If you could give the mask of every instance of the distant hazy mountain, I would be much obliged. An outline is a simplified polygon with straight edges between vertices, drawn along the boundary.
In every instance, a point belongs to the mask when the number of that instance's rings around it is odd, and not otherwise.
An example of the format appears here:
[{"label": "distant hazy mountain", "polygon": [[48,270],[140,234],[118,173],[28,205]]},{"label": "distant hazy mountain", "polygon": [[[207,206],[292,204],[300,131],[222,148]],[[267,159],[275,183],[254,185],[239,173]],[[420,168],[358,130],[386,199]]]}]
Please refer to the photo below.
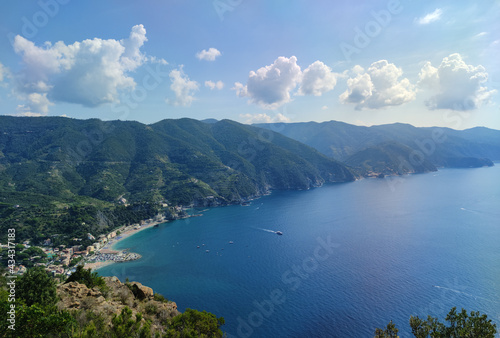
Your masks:
[{"label": "distant hazy mountain", "polygon": [[420,160],[413,163],[409,159],[413,151],[412,149],[400,143],[394,142],[386,142],[375,146],[371,146],[359,151],[348,157],[345,161],[346,163],[357,170],[362,176],[374,176],[401,175],[411,173],[420,173],[433,171],[437,170],[436,166],[426,159]]},{"label": "distant hazy mountain", "polygon": [[263,194],[272,189],[306,189],[327,182],[340,182],[354,180],[353,172],[342,164],[321,154],[316,150],[277,133],[227,120],[206,123],[190,119],[166,120],[150,125],[127,121],[116,121],[104,122],[97,119],[85,120],[51,117],[30,118],[0,116],[0,193],[23,192],[66,198],[75,195],[82,195],[105,201],[118,201],[122,198],[128,201],[156,201],[167,200],[173,204],[208,203],[228,203]]},{"label": "distant hazy mountain", "polygon": [[258,124],[257,126],[277,131],[284,135],[304,143],[318,150],[329,157],[345,162],[366,174],[370,171],[382,173],[397,173],[431,171],[434,166],[441,167],[475,167],[493,165],[492,161],[500,161],[500,131],[481,127],[461,131],[448,128],[419,128],[406,124],[400,123],[368,127],[357,126],[335,121],[319,123],[314,122],[302,123]]}]

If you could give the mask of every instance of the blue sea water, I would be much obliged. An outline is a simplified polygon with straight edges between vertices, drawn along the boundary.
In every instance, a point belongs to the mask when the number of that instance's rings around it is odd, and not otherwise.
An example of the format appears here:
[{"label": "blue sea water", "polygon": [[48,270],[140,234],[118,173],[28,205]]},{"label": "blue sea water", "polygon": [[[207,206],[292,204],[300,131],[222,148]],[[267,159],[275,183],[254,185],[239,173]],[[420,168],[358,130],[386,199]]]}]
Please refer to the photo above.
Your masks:
[{"label": "blue sea water", "polygon": [[[143,255],[142,260],[111,265],[98,270],[101,275],[114,275],[143,283],[177,303],[181,311],[190,308],[209,311],[225,318],[224,331],[231,337],[372,337],[376,327],[384,327],[391,319],[396,323],[402,337],[410,337],[409,317],[433,315],[443,319],[453,306],[485,313],[500,326],[500,166],[474,169],[443,169],[435,173],[380,179],[366,179],[350,183],[329,185],[307,191],[275,192],[252,202],[250,206],[233,206],[213,208],[203,212],[203,216],[171,222],[144,231],[121,242],[118,248],[128,248]],[[283,231],[282,237],[272,232]]]}]

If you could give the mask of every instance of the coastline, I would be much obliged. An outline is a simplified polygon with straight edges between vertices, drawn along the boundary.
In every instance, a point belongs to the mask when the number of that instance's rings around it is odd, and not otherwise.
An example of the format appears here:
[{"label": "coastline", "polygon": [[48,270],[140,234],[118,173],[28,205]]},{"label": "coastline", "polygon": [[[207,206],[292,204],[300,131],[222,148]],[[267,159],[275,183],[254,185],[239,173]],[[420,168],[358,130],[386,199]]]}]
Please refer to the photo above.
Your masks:
[{"label": "coastline", "polygon": [[[124,249],[116,250],[115,247],[116,245],[125,239],[130,237],[140,232],[158,225],[169,221],[161,220],[163,221],[153,222],[149,223],[138,228],[133,228],[126,230],[118,236],[110,240],[103,248],[99,249],[99,253],[110,253],[108,254],[118,253],[128,249]],[[90,262],[86,262],[84,266],[86,269],[90,269],[94,271],[117,262],[113,260],[104,260],[106,261]],[[141,256],[136,253],[139,257],[140,260]]]},{"label": "coastline", "polygon": [[110,250],[117,251],[121,251],[126,249],[118,250],[116,250],[115,247],[116,245],[125,239],[133,235],[145,230],[153,227],[160,224],[166,223],[166,221],[160,221],[158,222],[152,222],[148,224],[142,226],[138,229],[130,229],[125,231],[118,236],[116,236],[120,238],[115,238],[108,242],[106,246],[102,249],[110,247],[109,248]]}]

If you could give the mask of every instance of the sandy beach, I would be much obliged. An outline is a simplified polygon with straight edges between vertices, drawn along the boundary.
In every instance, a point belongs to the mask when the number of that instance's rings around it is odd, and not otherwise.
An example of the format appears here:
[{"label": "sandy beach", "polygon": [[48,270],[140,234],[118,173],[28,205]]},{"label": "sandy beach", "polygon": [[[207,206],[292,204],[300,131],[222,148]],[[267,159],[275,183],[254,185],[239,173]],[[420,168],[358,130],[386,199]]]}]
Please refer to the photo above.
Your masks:
[{"label": "sandy beach", "polygon": [[111,264],[116,262],[112,261],[108,260],[108,261],[101,262],[87,263],[84,265],[85,269],[90,269],[93,271]]},{"label": "sandy beach", "polygon": [[153,222],[142,226],[138,229],[134,229],[134,228],[127,230],[123,232],[118,236],[110,240],[103,249],[106,248],[116,251],[115,246],[124,239],[144,230],[148,229],[160,224],[165,223],[165,221],[160,221],[162,222]]},{"label": "sandy beach", "polygon": [[[110,240],[104,247],[99,250],[100,253],[118,253],[119,251],[123,251],[123,249],[117,251],[115,248],[116,245],[126,238],[127,238],[142,231],[153,227],[159,224],[165,223],[167,221],[161,221],[159,222],[152,222],[144,225],[137,229],[133,227],[123,232],[118,236]],[[92,262],[85,263],[85,268],[89,268],[93,271],[117,262],[110,260],[106,260],[108,261]]]}]

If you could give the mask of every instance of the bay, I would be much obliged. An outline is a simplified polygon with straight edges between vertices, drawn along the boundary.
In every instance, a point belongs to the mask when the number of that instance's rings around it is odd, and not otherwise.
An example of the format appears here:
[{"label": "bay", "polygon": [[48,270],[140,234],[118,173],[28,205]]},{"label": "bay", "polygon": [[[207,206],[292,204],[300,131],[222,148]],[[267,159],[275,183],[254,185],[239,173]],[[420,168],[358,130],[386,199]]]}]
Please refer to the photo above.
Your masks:
[{"label": "bay", "polygon": [[[443,319],[453,306],[485,313],[499,325],[500,321],[500,166],[474,169],[443,169],[434,173],[379,179],[366,179],[350,183],[329,185],[306,191],[280,191],[253,201],[250,206],[227,206],[202,211],[203,216],[166,223],[139,233],[119,243],[118,248],[127,248],[142,255],[142,260],[110,265],[97,271],[102,275],[138,281],[177,303],[180,311],[190,308],[208,311],[225,318],[224,331],[231,337],[372,337],[376,327],[384,327],[391,319],[395,322],[402,337],[410,337],[409,317],[433,315]],[[283,231],[282,237],[274,231]]]}]

